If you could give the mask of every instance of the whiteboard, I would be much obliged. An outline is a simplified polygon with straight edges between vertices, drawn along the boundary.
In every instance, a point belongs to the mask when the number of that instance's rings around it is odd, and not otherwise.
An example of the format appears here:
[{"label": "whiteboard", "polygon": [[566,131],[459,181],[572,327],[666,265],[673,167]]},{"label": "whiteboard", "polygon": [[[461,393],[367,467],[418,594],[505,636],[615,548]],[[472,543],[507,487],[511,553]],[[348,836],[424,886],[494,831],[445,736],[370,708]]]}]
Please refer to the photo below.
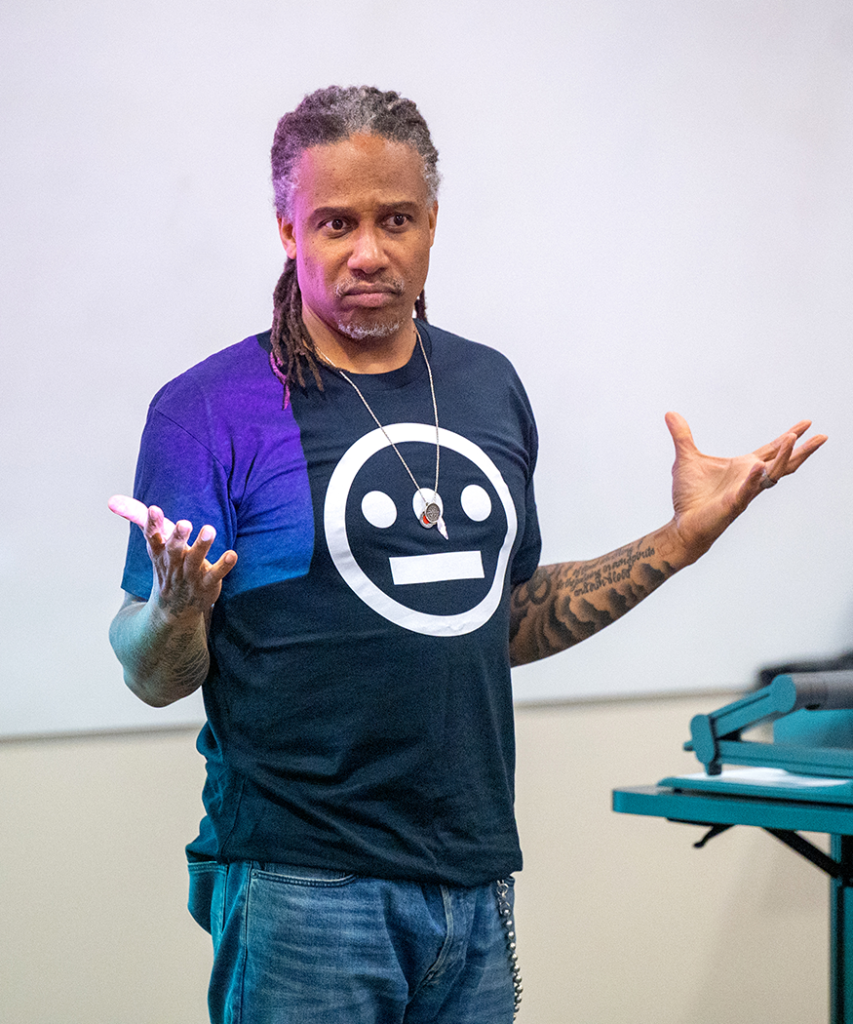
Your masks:
[{"label": "whiteboard", "polygon": [[162,383],[212,352],[266,327],[282,257],[272,214],[267,157],[276,119],[310,90],[334,82],[395,88],[419,102],[440,149],[444,184],[427,294],[433,323],[500,348],[515,362],[531,394],[542,438],[537,487],[547,561],[593,557],[651,531],[669,518],[670,443],[662,415],[671,407],[687,416],[700,447],[716,455],[749,451],[807,415],[831,442],[798,476],[763,496],[702,562],[679,575],[629,617],[573,650],[514,673],[519,701],[558,700],[741,687],[765,662],[853,647],[849,518],[853,458],[849,393],[853,315],[853,15],[846,0],[531,0],[524,4],[446,0],[372,4],[138,0],[133,6],[97,1],[7,0],[0,10],[4,257],[0,273],[4,384],[0,415],[5,522],[0,548],[0,734],[10,736],[181,725],[201,719],[198,698],[155,712],[127,693],[106,638],[117,605],[127,529],[104,505],[110,493],[129,490],[147,403]]}]

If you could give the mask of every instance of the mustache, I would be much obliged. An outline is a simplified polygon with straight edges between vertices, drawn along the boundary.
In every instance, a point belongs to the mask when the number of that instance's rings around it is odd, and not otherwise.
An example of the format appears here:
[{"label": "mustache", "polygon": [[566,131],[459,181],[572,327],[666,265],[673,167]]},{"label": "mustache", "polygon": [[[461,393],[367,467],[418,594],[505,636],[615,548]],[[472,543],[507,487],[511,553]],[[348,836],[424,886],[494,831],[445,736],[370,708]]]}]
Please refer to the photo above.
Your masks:
[{"label": "mustache", "polygon": [[382,292],[398,296],[404,292],[405,286],[403,279],[385,278],[374,281],[357,280],[352,278],[338,283],[335,288],[335,296],[340,299],[348,295]]}]

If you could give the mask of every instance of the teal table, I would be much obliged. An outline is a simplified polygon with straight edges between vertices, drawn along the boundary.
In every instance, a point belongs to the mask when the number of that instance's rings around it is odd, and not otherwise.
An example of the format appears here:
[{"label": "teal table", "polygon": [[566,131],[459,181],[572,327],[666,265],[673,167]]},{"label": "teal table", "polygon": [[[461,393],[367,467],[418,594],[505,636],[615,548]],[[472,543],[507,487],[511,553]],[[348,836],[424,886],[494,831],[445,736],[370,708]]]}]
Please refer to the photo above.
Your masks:
[{"label": "teal table", "polygon": [[[659,785],[614,790],[613,809],[618,812],[666,818],[674,821],[706,826],[708,832],[697,846],[732,826],[744,825],[762,828],[813,863],[830,876],[830,1024],[853,1024],[853,858],[853,806],[796,799],[688,790]],[[831,838],[831,855],[826,854],[800,835],[800,831],[827,833]]]}]

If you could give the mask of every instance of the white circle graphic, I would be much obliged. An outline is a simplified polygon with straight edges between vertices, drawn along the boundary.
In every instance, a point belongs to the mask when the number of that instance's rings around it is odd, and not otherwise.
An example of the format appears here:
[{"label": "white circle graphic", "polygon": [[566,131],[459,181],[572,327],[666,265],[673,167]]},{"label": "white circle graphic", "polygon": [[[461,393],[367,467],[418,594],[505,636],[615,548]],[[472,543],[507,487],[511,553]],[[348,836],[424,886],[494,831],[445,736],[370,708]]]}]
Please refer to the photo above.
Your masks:
[{"label": "white circle graphic", "polygon": [[473,484],[465,487],[461,495],[461,502],[463,510],[472,521],[483,522],[490,516],[492,508],[491,500],[486,490],[479,485]]},{"label": "white circle graphic", "polygon": [[364,495],[361,506],[364,517],[370,524],[379,529],[387,529],[395,523],[397,516],[396,506],[392,498],[387,494],[381,491],[371,491]]},{"label": "white circle graphic", "polygon": [[499,606],[510,555],[517,532],[517,516],[510,492],[498,468],[483,450],[464,437],[442,427],[439,431],[439,445],[466,458],[478,468],[494,487],[505,513],[507,528],[498,553],[494,578],[485,597],[470,610],[448,615],[432,614],[409,608],[388,595],[369,578],[357,562],[350,547],[346,526],[346,508],[348,496],[358,473],[371,457],[390,445],[417,442],[435,445],[436,427],[421,423],[394,423],[372,431],[358,440],[345,452],[331,476],[324,505],[324,526],[327,545],[332,559],[341,576],[358,597],[373,610],[398,626],[424,635],[437,636],[457,636],[473,632],[487,622]]}]

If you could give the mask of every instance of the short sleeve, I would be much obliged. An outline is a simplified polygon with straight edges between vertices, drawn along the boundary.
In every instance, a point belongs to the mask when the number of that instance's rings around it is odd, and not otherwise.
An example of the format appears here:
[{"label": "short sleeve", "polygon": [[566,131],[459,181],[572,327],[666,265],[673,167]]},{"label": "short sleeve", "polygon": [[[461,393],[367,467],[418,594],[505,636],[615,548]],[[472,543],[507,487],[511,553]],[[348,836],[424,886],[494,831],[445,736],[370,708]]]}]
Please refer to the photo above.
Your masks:
[{"label": "short sleeve", "polygon": [[[148,505],[157,505],[171,521],[186,519],[192,523],[194,537],[203,525],[215,527],[217,535],[209,557],[213,562],[234,543],[236,519],[228,491],[228,470],[206,444],[152,404],[142,436],[134,486],[134,497]],[[131,525],[122,586],[125,591],[146,600],[152,588],[152,568],[143,534],[137,526]]]}]

